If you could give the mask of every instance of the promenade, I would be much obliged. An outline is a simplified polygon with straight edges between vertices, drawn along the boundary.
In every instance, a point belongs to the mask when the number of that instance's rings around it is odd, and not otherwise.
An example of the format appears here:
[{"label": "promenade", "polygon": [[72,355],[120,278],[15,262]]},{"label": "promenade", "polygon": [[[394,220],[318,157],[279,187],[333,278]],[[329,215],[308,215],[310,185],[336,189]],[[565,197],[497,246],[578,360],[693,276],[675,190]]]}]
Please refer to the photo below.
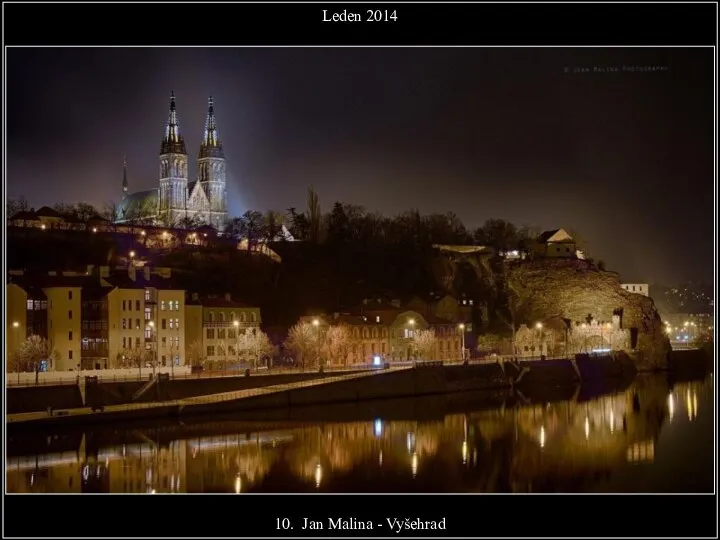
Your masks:
[{"label": "promenade", "polygon": [[217,403],[242,399],[313,386],[317,386],[342,381],[365,377],[369,377],[382,373],[411,369],[410,365],[386,369],[378,369],[327,377],[323,378],[242,390],[208,395],[176,400],[145,403],[133,403],[107,406],[100,410],[95,411],[88,407],[68,409],[53,410],[51,415],[47,411],[12,414],[6,416],[7,424],[20,424],[38,421],[60,420],[70,416],[75,417],[79,416],[108,417],[122,413],[165,409],[169,411],[173,409],[178,413],[186,406]]}]

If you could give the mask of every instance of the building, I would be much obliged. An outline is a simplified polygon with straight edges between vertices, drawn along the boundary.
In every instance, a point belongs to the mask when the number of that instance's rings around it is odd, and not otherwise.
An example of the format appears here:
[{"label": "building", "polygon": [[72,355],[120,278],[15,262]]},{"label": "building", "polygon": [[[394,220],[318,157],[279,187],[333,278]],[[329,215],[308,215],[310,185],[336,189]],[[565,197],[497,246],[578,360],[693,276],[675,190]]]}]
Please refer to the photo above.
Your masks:
[{"label": "building", "polygon": [[570,234],[565,229],[556,229],[543,232],[538,238],[535,244],[535,255],[547,258],[578,258],[576,243]]},{"label": "building", "polygon": [[194,294],[185,307],[187,324],[185,348],[189,364],[204,361],[211,363],[223,363],[239,356],[238,341],[241,335],[249,330],[258,329],[262,321],[260,308],[243,303],[232,299],[231,295],[207,297],[202,298]]},{"label": "building", "polygon": [[[301,323],[315,324],[321,334],[331,325],[346,325],[350,333],[350,345],[347,363],[372,363],[378,359],[390,361],[431,360],[454,361],[461,360],[463,353],[463,335],[468,329],[465,325],[443,319],[429,313],[422,313],[397,304],[366,300],[362,305],[343,313],[337,313],[331,316],[308,316],[301,318]],[[435,338],[427,351],[419,351],[415,342],[416,333],[422,330],[432,330]],[[328,359],[331,364],[333,359]]]},{"label": "building", "polygon": [[190,182],[188,172],[188,155],[184,138],[180,132],[174,93],[171,93],[169,115],[159,157],[159,184],[157,188],[130,194],[126,163],[123,170],[123,199],[118,209],[117,222],[124,223],[142,220],[170,227],[180,225],[200,222],[208,224],[219,230],[223,229],[228,221],[225,158],[222,145],[217,130],[213,98],[209,98],[207,116],[203,139],[198,153],[196,179]]},{"label": "building", "polygon": [[639,294],[646,296],[649,296],[649,284],[643,283],[638,284],[639,283],[625,283],[620,286],[625,290],[632,293]]},{"label": "building", "polygon": [[[132,266],[112,271],[107,267],[89,268],[86,273],[66,272],[53,272],[43,275],[29,275],[19,272],[12,272],[7,287],[7,357],[11,359],[24,340],[33,335],[47,339],[48,348],[55,354],[36,367],[42,371],[92,370],[145,365],[184,365],[185,291],[174,287],[168,269],[136,268]],[[17,367],[11,361],[7,366],[7,371],[15,371]],[[20,370],[28,370],[31,366],[20,366]]]}]

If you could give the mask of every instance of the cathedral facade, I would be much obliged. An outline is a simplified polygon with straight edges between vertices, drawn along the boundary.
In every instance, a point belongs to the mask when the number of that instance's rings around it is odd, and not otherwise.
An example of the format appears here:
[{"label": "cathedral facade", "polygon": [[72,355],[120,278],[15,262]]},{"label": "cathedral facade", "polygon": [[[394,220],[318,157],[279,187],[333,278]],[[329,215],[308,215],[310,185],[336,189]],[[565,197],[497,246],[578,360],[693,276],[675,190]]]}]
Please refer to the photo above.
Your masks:
[{"label": "cathedral facade", "polygon": [[124,223],[140,220],[168,227],[182,227],[192,223],[208,224],[222,231],[228,220],[226,178],[226,163],[222,145],[218,136],[212,96],[208,101],[208,109],[205,127],[196,165],[196,179],[190,182],[188,174],[189,164],[185,141],[180,132],[174,93],[171,93],[168,119],[160,150],[158,188],[129,194],[126,166],[123,175],[123,196],[117,212],[117,222]]}]

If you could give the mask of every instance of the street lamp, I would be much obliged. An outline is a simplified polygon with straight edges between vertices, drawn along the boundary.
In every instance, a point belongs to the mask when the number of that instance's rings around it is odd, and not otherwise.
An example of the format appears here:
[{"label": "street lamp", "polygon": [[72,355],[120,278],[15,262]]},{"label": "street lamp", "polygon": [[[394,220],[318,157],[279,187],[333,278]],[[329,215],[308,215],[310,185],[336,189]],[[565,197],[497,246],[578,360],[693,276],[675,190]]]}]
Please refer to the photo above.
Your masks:
[{"label": "street lamp", "polygon": [[[12,325],[13,329],[13,338],[15,351],[15,355],[17,358],[17,351],[18,347],[17,338],[17,331],[21,324],[17,321],[13,321]],[[15,361],[16,365],[18,381],[18,384],[20,384],[20,367],[19,362]]]},{"label": "street lamp", "polygon": [[461,333],[461,360],[463,360],[464,362],[465,344],[465,324],[461,322],[458,327]]},{"label": "street lamp", "polygon": [[540,356],[543,356],[543,337],[542,333],[543,325],[541,322],[537,322],[535,326],[539,333],[539,340],[538,347],[540,354]]},{"label": "street lamp", "polygon": [[315,319],[313,319],[312,323],[315,328],[316,336],[316,359],[318,363],[318,366],[321,367],[320,364],[320,356],[319,333],[319,321],[316,317]]}]

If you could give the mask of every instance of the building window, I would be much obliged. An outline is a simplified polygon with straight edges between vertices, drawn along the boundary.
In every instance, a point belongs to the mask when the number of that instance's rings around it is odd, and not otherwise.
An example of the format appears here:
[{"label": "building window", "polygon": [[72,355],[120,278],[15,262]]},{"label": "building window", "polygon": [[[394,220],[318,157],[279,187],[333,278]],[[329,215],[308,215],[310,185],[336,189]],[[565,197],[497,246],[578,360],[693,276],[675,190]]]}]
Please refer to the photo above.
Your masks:
[{"label": "building window", "polygon": [[175,336],[177,337],[171,337],[171,345],[176,348],[179,348],[180,342],[179,336]]},{"label": "building window", "polygon": [[207,339],[214,339],[214,329],[212,329],[208,328],[206,331],[206,335]]},{"label": "building window", "polygon": [[125,311],[126,309],[126,302],[124,299],[122,302],[122,311]]},{"label": "building window", "polygon": [[243,312],[240,315],[240,322],[246,322],[246,314],[247,313]]},{"label": "building window", "polygon": [[161,311],[165,311],[166,310],[166,306],[165,301],[161,301]]},{"label": "building window", "polygon": [[214,356],[215,354],[214,346],[207,346],[207,356]]},{"label": "building window", "polygon": [[161,321],[161,329],[165,330],[167,327],[166,319],[163,318]]},{"label": "building window", "polygon": [[68,313],[68,319],[71,320],[72,320],[72,310],[69,310]]},{"label": "building window", "polygon": [[122,339],[122,345],[123,349],[127,348],[126,339],[124,336]]},{"label": "building window", "polygon": [[73,352],[74,351],[70,350],[68,352],[68,359],[71,360],[73,359]]},{"label": "building window", "polygon": [[68,300],[72,300],[73,296],[72,298],[72,291],[68,291]]},{"label": "building window", "polygon": [[231,322],[234,322],[236,320],[236,316],[234,312],[231,312],[230,317]]},{"label": "building window", "polygon": [[236,351],[234,346],[232,345],[228,345],[228,355],[233,356],[235,356],[236,355]]},{"label": "building window", "polygon": [[139,330],[140,328],[140,319],[136,319],[136,330]]},{"label": "building window", "polygon": [[179,301],[174,301],[174,307],[175,311],[179,311],[180,309],[179,305]]},{"label": "building window", "polygon": [[219,314],[220,322],[225,322],[225,314],[224,312],[220,312]]},{"label": "building window", "polygon": [[163,348],[167,346],[167,339],[166,337],[162,337],[161,342],[161,344]]},{"label": "building window", "polygon": [[236,331],[234,328],[230,328],[229,330],[228,328],[228,339],[236,339]]},{"label": "building window", "polygon": [[140,347],[140,339],[141,338],[137,337],[135,339],[135,346],[138,350]]},{"label": "building window", "polygon": [[208,314],[208,318],[209,322],[214,322],[214,312],[212,311],[211,310]]},{"label": "building window", "polygon": [[152,337],[152,330],[150,327],[146,327],[144,333],[144,337],[147,339],[151,339]]},{"label": "building window", "polygon": [[175,328],[178,329],[179,329],[179,319],[175,319]]},{"label": "building window", "polygon": [[151,319],[151,309],[149,308],[145,308],[145,319],[146,321],[150,321]]},{"label": "building window", "polygon": [[257,318],[255,313],[253,311],[250,315],[250,319],[253,323],[257,322]]},{"label": "building window", "polygon": [[69,331],[68,334],[68,340],[71,341],[72,341],[73,337],[73,335],[72,331]]},{"label": "building window", "polygon": [[140,304],[140,300],[136,300],[135,303],[135,307],[136,311],[140,311],[141,309]]},{"label": "building window", "polygon": [[380,323],[380,316],[376,316],[376,323]]},{"label": "building window", "polygon": [[221,328],[222,329],[218,329],[218,339],[225,339],[225,329]]},{"label": "building window", "polygon": [[145,292],[145,301],[148,302],[151,300],[151,293],[149,289],[146,289]]},{"label": "building window", "polygon": [[33,310],[33,300],[27,300],[27,310]]},{"label": "building window", "polygon": [[127,325],[126,320],[124,317],[122,320],[122,328],[123,330],[127,329]]}]

